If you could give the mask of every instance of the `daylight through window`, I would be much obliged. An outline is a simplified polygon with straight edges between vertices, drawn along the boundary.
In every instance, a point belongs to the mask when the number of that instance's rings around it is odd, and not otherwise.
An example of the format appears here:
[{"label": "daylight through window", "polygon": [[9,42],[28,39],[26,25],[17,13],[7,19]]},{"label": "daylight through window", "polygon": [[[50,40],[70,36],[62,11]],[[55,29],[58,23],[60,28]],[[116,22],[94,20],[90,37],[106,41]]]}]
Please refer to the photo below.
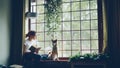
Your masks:
[{"label": "daylight through window", "polygon": [[[60,13],[61,15],[61,20],[60,22],[62,23],[56,33],[57,38],[58,42],[57,45],[58,49],[58,53],[59,57],[67,57],[72,56],[78,53],[84,54],[87,53],[98,53],[99,51],[99,40],[98,17],[98,5],[97,0],[62,0],[62,12]],[[46,25],[45,20],[44,3],[46,1],[42,0],[35,0],[35,2],[31,2],[31,12],[37,12],[37,18],[28,20],[27,18],[26,23],[26,33],[29,30],[35,30],[37,32],[38,46],[42,47],[41,51],[40,49],[40,54],[42,54],[46,53],[46,49],[49,47],[52,47],[51,40],[51,38],[47,35],[47,31],[45,25]]]}]

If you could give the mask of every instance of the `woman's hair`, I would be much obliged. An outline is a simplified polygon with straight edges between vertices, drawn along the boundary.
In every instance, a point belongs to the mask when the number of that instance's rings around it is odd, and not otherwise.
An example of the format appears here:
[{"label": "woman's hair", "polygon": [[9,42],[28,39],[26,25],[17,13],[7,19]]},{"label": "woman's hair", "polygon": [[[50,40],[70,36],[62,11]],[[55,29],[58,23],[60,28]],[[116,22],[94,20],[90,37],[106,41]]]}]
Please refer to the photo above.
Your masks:
[{"label": "woman's hair", "polygon": [[36,32],[34,31],[29,31],[26,35],[26,37],[35,36],[36,34]]}]

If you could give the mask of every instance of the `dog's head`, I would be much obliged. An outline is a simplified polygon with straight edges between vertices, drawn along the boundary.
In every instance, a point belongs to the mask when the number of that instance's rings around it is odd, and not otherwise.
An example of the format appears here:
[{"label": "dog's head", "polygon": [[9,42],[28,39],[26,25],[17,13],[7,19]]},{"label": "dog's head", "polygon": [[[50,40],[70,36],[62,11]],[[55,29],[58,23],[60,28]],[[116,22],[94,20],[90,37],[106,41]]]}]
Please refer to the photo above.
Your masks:
[{"label": "dog's head", "polygon": [[53,46],[57,46],[57,38],[56,40],[52,40],[52,42]]}]

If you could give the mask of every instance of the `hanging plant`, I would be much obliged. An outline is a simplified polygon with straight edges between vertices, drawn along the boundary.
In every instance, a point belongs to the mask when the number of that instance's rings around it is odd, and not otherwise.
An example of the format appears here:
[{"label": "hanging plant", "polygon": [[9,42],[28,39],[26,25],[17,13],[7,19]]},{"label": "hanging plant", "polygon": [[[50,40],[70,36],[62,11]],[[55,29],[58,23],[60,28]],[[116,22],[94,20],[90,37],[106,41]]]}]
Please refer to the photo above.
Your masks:
[{"label": "hanging plant", "polygon": [[48,33],[48,35],[52,35],[53,37],[54,31],[55,33],[58,28],[59,28],[60,22],[60,13],[62,10],[61,6],[62,4],[62,0],[45,0],[45,7],[44,5],[45,9],[45,15],[46,25]]}]

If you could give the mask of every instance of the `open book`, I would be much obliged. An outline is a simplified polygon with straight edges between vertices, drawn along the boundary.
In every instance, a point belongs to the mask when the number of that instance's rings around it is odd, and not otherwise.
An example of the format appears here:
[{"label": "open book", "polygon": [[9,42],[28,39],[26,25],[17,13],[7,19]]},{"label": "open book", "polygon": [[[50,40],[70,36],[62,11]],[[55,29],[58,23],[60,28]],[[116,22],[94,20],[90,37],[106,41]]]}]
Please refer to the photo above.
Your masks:
[{"label": "open book", "polygon": [[37,48],[33,46],[32,46],[28,49],[32,52],[34,52],[38,53],[41,48],[39,48],[41,47]]}]

